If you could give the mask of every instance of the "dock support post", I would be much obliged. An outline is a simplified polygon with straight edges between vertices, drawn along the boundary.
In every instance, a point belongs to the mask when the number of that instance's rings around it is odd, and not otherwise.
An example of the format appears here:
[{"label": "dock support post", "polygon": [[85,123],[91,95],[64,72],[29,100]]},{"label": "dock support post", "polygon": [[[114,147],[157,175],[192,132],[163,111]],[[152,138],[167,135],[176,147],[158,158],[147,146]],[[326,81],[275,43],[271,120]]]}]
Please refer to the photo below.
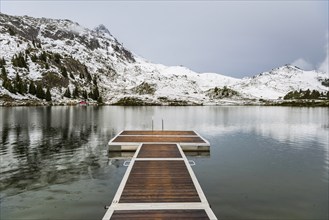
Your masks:
[{"label": "dock support post", "polygon": [[162,118],[162,132],[164,129],[164,122]]}]

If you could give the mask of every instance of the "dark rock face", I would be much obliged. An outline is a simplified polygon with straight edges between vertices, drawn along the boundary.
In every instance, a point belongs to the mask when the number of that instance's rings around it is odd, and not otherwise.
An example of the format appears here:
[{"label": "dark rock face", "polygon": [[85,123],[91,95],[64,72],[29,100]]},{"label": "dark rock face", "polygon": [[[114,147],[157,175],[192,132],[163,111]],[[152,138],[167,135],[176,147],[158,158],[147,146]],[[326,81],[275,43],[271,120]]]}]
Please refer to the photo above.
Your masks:
[{"label": "dark rock face", "polygon": [[52,72],[49,72],[45,73],[42,79],[42,84],[46,87],[52,88],[57,87],[67,87],[69,83],[69,80],[67,78],[61,77],[56,73]]},{"label": "dark rock face", "polygon": [[6,32],[10,30],[12,30],[15,34],[16,35],[21,37],[26,40],[33,41],[31,40],[36,39],[39,31],[39,28],[26,23],[22,18],[18,17],[10,16],[3,14],[0,13],[0,24],[5,28],[1,30],[0,31],[1,32]]},{"label": "dark rock face", "polygon": [[98,34],[105,33],[106,34],[110,34],[108,35],[112,36],[109,30],[102,24],[100,25],[93,30]]},{"label": "dark rock face", "polygon": [[139,93],[137,94],[144,95],[148,94],[150,95],[154,95],[155,91],[156,91],[155,86],[146,82],[143,82],[143,83],[135,87],[133,90],[134,93]]},{"label": "dark rock face", "polygon": [[123,57],[129,62],[135,62],[135,60],[131,52],[127,50],[121,45],[116,44],[112,44],[112,46],[113,50]]}]

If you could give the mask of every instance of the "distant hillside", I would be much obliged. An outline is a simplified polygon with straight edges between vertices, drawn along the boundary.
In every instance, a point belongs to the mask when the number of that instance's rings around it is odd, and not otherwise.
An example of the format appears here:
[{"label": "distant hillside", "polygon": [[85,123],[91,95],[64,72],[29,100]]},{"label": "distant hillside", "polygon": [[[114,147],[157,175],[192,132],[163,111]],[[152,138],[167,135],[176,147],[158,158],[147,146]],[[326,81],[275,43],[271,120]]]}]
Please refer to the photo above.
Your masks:
[{"label": "distant hillside", "polygon": [[55,104],[73,104],[85,100],[90,103],[121,104],[197,105],[228,104],[259,104],[259,100],[276,100],[284,97],[288,92],[296,90],[316,90],[320,92],[327,92],[329,78],[327,74],[315,71],[305,71],[293,66],[288,65],[248,78],[238,79],[214,73],[195,73],[187,68],[178,66],[171,67],[152,63],[136,55],[127,49],[102,25],[91,30],[83,27],[76,23],[68,20],[11,16],[0,13],[0,66],[1,70],[0,85],[0,106],[10,103],[27,104],[35,104],[46,103],[46,99]]}]

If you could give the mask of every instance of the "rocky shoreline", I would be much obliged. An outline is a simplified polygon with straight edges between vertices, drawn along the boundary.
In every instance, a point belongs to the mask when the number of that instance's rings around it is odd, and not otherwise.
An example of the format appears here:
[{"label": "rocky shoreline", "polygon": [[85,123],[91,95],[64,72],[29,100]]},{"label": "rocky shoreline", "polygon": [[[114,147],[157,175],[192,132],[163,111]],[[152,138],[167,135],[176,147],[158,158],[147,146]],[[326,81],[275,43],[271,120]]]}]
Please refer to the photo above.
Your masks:
[{"label": "rocky shoreline", "polygon": [[105,106],[168,106],[277,106],[316,107],[329,107],[329,100],[270,100],[222,100],[215,102],[210,102],[198,103],[190,101],[182,100],[172,100],[165,102],[161,102],[147,101],[137,98],[125,97],[114,103],[99,103],[95,101],[89,101],[85,104],[81,104],[81,100],[54,101],[49,102],[44,100],[20,100],[4,99],[0,99],[0,106],[3,107],[28,106]]}]

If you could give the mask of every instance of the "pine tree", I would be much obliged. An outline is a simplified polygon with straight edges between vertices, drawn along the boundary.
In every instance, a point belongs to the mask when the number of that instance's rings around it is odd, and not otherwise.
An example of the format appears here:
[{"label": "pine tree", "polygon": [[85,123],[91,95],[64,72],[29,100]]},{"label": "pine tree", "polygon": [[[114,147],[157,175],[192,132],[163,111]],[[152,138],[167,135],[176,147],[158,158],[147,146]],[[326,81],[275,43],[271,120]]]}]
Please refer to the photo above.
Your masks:
[{"label": "pine tree", "polygon": [[4,80],[3,78],[2,86],[7,89],[7,83],[8,79],[6,77]]},{"label": "pine tree", "polygon": [[54,61],[58,64],[60,64],[61,55],[57,53],[55,53],[54,56]]},{"label": "pine tree", "polygon": [[1,84],[5,87],[6,82],[8,79],[7,72],[4,66],[2,66],[1,71],[1,77],[3,81],[3,84]]},{"label": "pine tree", "polygon": [[21,94],[25,94],[27,91],[27,86],[25,82],[21,80],[18,82],[17,92]]},{"label": "pine tree", "polygon": [[88,95],[86,91],[84,89],[82,92],[82,96],[86,101],[88,99]]},{"label": "pine tree", "polygon": [[73,94],[73,98],[78,98],[80,94],[78,87],[76,86],[73,91],[72,96]]},{"label": "pine tree", "polygon": [[44,62],[47,62],[47,55],[44,50],[40,55],[39,57],[39,61],[40,60]]},{"label": "pine tree", "polygon": [[38,58],[37,58],[36,54],[33,54],[31,57],[32,62],[36,62]]},{"label": "pine tree", "polygon": [[44,99],[45,97],[45,93],[42,87],[41,83],[38,83],[36,89],[36,97],[41,98],[39,99]]},{"label": "pine tree", "polygon": [[20,81],[16,83],[16,91],[21,94],[24,94],[24,86],[22,81]]},{"label": "pine tree", "polygon": [[92,99],[94,99],[94,95],[92,91],[91,90],[88,94],[88,97]]},{"label": "pine tree", "polygon": [[4,66],[2,66],[1,71],[1,75],[3,80],[6,80],[7,78],[7,74],[6,70]]},{"label": "pine tree", "polygon": [[2,67],[6,65],[6,62],[4,58],[3,58],[1,59],[0,60],[0,67]]},{"label": "pine tree", "polygon": [[46,62],[45,69],[47,69],[48,71],[49,67],[48,62],[47,64]]},{"label": "pine tree", "polygon": [[97,100],[98,105],[99,104],[103,104],[103,100],[101,96],[99,96]]},{"label": "pine tree", "polygon": [[21,94],[23,94],[23,85],[21,81],[21,79],[18,73],[16,73],[16,76],[14,82],[14,87],[15,91]]},{"label": "pine tree", "polygon": [[4,88],[6,88],[9,92],[13,93],[16,93],[16,91],[14,87],[13,87],[11,82],[9,80],[5,80],[7,81],[4,81],[4,86],[3,84]]},{"label": "pine tree", "polygon": [[45,96],[46,101],[51,101],[52,99],[51,100],[51,95],[49,87],[48,86]]},{"label": "pine tree", "polygon": [[28,69],[27,62],[26,64],[26,59],[24,57],[23,53],[20,52],[17,57],[17,55],[14,55],[13,59],[12,57],[12,62],[13,66],[24,68]]},{"label": "pine tree", "polygon": [[99,98],[99,91],[97,86],[95,86],[93,92],[93,99],[96,100]]},{"label": "pine tree", "polygon": [[36,95],[36,88],[33,81],[31,81],[30,84],[29,89],[29,93],[32,95]]},{"label": "pine tree", "polygon": [[318,99],[320,96],[321,95],[319,91],[315,90],[314,89],[311,93],[310,98],[313,99]]},{"label": "pine tree", "polygon": [[67,77],[67,71],[65,67],[63,65],[61,68],[61,73],[66,79]]},{"label": "pine tree", "polygon": [[8,31],[11,36],[14,36],[16,34],[14,30],[10,27],[9,26]]},{"label": "pine tree", "polygon": [[309,99],[311,97],[310,92],[310,91],[311,90],[307,89],[303,97],[305,99]]},{"label": "pine tree", "polygon": [[7,74],[7,72],[4,66],[1,68],[1,71],[2,85],[2,86],[9,91],[8,86],[8,82],[9,82]]},{"label": "pine tree", "polygon": [[91,81],[92,79],[92,78],[86,66],[85,67],[85,71],[87,78],[88,81]]},{"label": "pine tree", "polygon": [[25,95],[28,91],[28,87],[27,82],[23,82],[23,92]]},{"label": "pine tree", "polygon": [[71,93],[69,88],[68,87],[64,94],[64,97],[71,98]]},{"label": "pine tree", "polygon": [[15,81],[17,82],[21,81],[21,79],[18,73],[16,73]]}]

